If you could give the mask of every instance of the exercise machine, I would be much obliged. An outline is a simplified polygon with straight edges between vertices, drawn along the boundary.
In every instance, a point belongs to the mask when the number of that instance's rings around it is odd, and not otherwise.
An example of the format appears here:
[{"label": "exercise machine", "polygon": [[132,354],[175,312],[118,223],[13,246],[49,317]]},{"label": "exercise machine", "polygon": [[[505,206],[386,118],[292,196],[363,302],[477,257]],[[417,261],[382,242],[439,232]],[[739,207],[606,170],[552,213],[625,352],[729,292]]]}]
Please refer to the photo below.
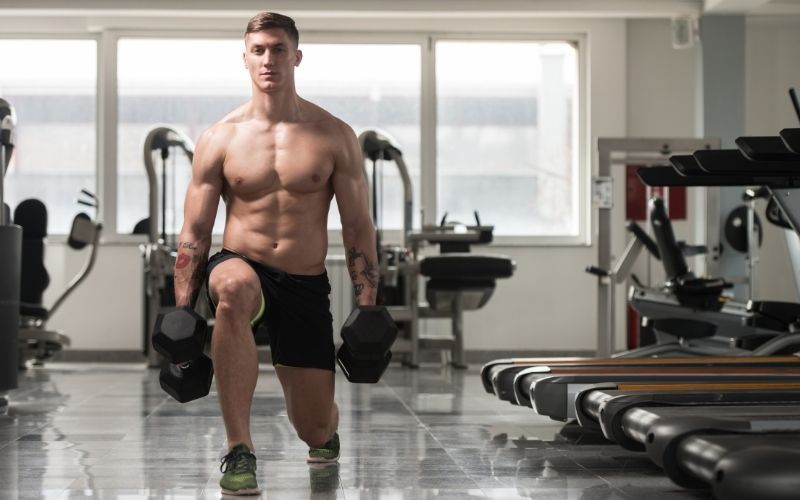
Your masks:
[{"label": "exercise machine", "polygon": [[17,368],[18,364],[17,355],[20,283],[20,269],[22,241],[22,228],[11,223],[10,210],[4,200],[4,179],[13,152],[15,141],[16,113],[9,101],[0,98],[0,275],[2,279],[0,283],[0,408],[7,406],[6,392],[16,388],[18,377]]},{"label": "exercise machine", "polygon": [[592,385],[576,394],[574,406],[577,420],[582,428],[601,431],[606,438],[632,451],[644,451],[644,445],[627,437],[621,425],[622,417],[629,409],[658,407],[687,408],[722,406],[772,405],[800,404],[800,382],[774,382],[754,381],[733,383],[709,383],[689,382],[680,384],[658,383],[604,383]]},{"label": "exercise machine", "polygon": [[[379,222],[380,191],[378,187],[378,162],[391,161],[397,166],[403,186],[403,226],[400,246],[384,245],[382,241],[382,230],[378,230],[378,251],[380,270],[379,303],[386,306],[391,316],[401,327],[402,337],[398,339],[393,350],[398,353],[405,352],[404,364],[411,367],[419,366],[420,350],[425,348],[442,350],[443,360],[458,368],[465,368],[463,313],[483,307],[491,297],[498,279],[512,277],[516,265],[510,258],[498,255],[481,255],[470,253],[472,245],[491,243],[493,227],[482,225],[478,214],[474,225],[448,223],[445,216],[439,226],[423,226],[421,231],[412,231],[413,200],[411,180],[399,146],[384,132],[368,130],[359,134],[359,141],[366,160],[372,161],[372,175],[365,175],[371,182],[371,204],[374,222]],[[420,333],[419,323],[421,318],[450,318],[452,335],[448,338],[423,337]],[[425,244],[439,245],[441,254],[422,256],[421,249]],[[420,279],[425,279],[425,302],[418,299]]]},{"label": "exercise machine", "polygon": [[502,366],[492,373],[491,385],[486,391],[496,395],[500,400],[509,402],[513,404],[520,404],[519,397],[526,399],[522,404],[529,406],[530,399],[526,395],[527,387],[538,378],[549,374],[551,368],[576,367],[608,368],[623,367],[639,367],[643,368],[652,367],[690,367],[703,366],[720,367],[723,371],[726,366],[778,366],[783,363],[793,366],[800,362],[800,358],[793,356],[783,356],[767,358],[737,357],[705,357],[641,358],[615,358],[555,359],[542,358],[537,364],[530,364],[528,359],[523,359],[521,364]]},{"label": "exercise machine", "polygon": [[[178,250],[167,244],[166,207],[167,161],[176,149],[186,155],[191,163],[193,159],[194,144],[185,134],[175,128],[165,125],[156,125],[148,131],[143,144],[143,159],[149,185],[148,206],[148,217],[137,223],[134,232],[147,234],[147,242],[139,247],[142,253],[144,284],[143,352],[147,358],[148,367],[160,367],[161,363],[158,354],[151,347],[151,335],[157,316],[174,308],[175,303],[173,283],[175,261]],[[158,176],[154,155],[162,161],[160,182]]]},{"label": "exercise machine", "polygon": [[[592,178],[593,192],[593,204],[597,210],[597,239],[598,257],[596,267],[600,269],[611,269],[613,265],[612,244],[612,223],[613,193],[612,168],[630,164],[649,165],[663,164],[671,155],[703,149],[718,149],[721,144],[720,139],[663,138],[641,139],[619,138],[598,138],[598,174]],[[598,319],[596,357],[609,357],[615,352],[616,312],[616,283],[607,276],[598,275],[598,301],[597,305]],[[719,247],[711,242],[718,240],[718,228],[711,224],[706,227],[707,244],[710,248]],[[706,201],[710,210],[714,207],[719,195],[714,189],[707,190]],[[713,254],[707,257],[713,260]]]},{"label": "exercise machine", "polygon": [[74,217],[66,244],[72,249],[78,251],[89,248],[84,264],[49,308],[43,304],[43,295],[50,281],[48,272],[44,265],[45,241],[47,234],[47,210],[44,203],[36,199],[23,200],[14,210],[14,221],[23,228],[21,270],[21,282],[19,323],[18,362],[21,369],[27,361],[33,360],[34,364],[40,366],[53,355],[71,344],[70,338],[64,332],[47,328],[47,322],[59,309],[62,304],[87,277],[94,267],[99,249],[99,241],[102,231],[102,222],[98,221],[99,209],[98,200],[90,191],[83,189],[77,203],[95,210],[94,218],[81,211]]},{"label": "exercise machine", "polygon": [[723,279],[696,277],[689,269],[680,247],[676,241],[671,223],[662,200],[654,197],[649,203],[651,224],[667,278],[665,285],[659,288],[648,288],[638,285],[632,286],[629,292],[629,303],[642,317],[643,322],[651,323],[657,339],[655,344],[619,353],[614,357],[679,356],[743,356],[776,354],[769,351],[754,351],[748,344],[756,345],[785,331],[786,325],[762,327],[763,323],[754,320],[754,313],[747,310],[747,305],[730,300],[723,292],[734,285]]}]

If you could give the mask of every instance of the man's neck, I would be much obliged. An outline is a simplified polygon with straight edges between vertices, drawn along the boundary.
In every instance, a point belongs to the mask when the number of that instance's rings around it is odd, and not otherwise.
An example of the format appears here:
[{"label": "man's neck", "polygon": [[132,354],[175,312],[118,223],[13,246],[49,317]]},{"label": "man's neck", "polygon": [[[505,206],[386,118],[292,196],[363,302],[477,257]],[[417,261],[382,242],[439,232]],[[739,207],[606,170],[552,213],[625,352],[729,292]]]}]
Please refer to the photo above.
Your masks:
[{"label": "man's neck", "polygon": [[300,100],[293,89],[268,93],[258,91],[254,93],[251,99],[252,111],[255,116],[263,119],[271,123],[297,121],[300,115]]}]

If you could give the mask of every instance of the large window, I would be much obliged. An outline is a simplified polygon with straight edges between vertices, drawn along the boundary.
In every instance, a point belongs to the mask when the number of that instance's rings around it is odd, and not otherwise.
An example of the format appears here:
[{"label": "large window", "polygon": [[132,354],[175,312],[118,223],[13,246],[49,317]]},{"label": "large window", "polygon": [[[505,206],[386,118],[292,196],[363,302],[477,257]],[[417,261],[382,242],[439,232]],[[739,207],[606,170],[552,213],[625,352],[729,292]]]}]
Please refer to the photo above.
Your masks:
[{"label": "large window", "polygon": [[[247,74],[242,62],[242,40],[154,39],[120,39],[118,45],[118,83],[119,105],[118,142],[118,197],[117,226],[120,233],[131,233],[138,222],[148,216],[148,197],[149,187],[143,160],[143,146],[146,135],[153,126],[166,124],[179,130],[195,142],[204,129],[247,100],[250,90]],[[164,161],[156,151],[154,158],[159,184],[166,177],[165,207],[160,206],[158,233],[165,227],[167,235],[178,235],[183,221],[183,201],[191,173],[191,166],[186,156],[174,148],[172,154]],[[214,233],[221,233],[224,223],[224,205],[220,202]],[[167,216],[162,222],[160,214],[163,207]]]},{"label": "large window", "polygon": [[[204,129],[250,98],[250,80],[242,62],[243,40],[153,39],[120,39],[118,49],[119,127],[118,168],[118,228],[121,233],[132,231],[137,222],[146,217],[148,185],[143,163],[143,140],[152,126],[161,123],[171,124],[195,141]],[[296,82],[299,95],[320,105],[352,126],[357,133],[366,128],[382,128],[398,141],[415,180],[419,180],[420,150],[420,53],[418,45],[302,43],[303,61],[296,71]],[[174,155],[167,159],[166,233],[173,234],[181,230],[184,195],[191,171],[188,161],[181,155]],[[393,165],[384,173],[383,223],[385,227],[399,228],[402,208],[400,183]],[[334,200],[329,219],[329,228],[339,228],[339,219]],[[221,233],[224,223],[224,208],[221,202],[214,233]],[[162,160],[155,154],[160,180]],[[418,199],[419,188],[416,184],[415,193]]]},{"label": "large window", "polygon": [[[366,129],[379,129],[395,140],[400,148],[411,176],[415,207],[420,207],[420,112],[421,64],[420,47],[416,45],[368,44],[300,44],[304,55],[302,63],[296,72],[298,94],[315,102],[345,121],[358,133]],[[382,187],[377,208],[380,226],[384,229],[398,229],[402,227],[403,195],[399,173],[392,162],[379,162],[375,169],[378,185]],[[329,216],[329,228],[338,229],[340,224],[334,201]],[[367,174],[372,175],[372,165],[367,165]]]},{"label": "large window", "polygon": [[442,40],[436,43],[437,151],[437,207],[440,216],[445,212],[464,223],[471,222],[473,210],[479,210],[483,223],[494,224],[496,235],[549,236],[576,236],[579,230],[578,189],[577,49],[567,42],[471,41]]},{"label": "large window", "polygon": [[28,198],[37,198],[44,202],[48,210],[48,230],[51,235],[68,233],[73,216],[82,209],[75,202],[80,189],[96,190],[96,44],[95,40],[37,39],[2,39],[0,43],[0,96],[11,103],[17,114],[16,145],[5,180],[5,199],[12,209],[21,201]]}]

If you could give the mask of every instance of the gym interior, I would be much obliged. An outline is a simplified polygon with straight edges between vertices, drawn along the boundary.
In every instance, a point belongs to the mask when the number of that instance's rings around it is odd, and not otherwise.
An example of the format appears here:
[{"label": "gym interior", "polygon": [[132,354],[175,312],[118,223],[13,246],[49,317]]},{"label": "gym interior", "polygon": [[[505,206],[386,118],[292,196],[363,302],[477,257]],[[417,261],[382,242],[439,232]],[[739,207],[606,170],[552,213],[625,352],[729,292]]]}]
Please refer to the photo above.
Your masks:
[{"label": "gym interior", "polygon": [[[296,20],[304,59],[295,72],[297,93],[347,122],[359,138],[377,242],[381,343],[367,356],[360,340],[378,336],[351,316],[356,306],[335,199],[329,213],[327,267],[337,360],[336,384],[341,452],[338,463],[316,468],[306,463],[307,446],[295,435],[273,365],[266,328],[254,331],[260,365],[251,419],[261,497],[281,499],[646,498],[789,499],[800,491],[800,140],[799,67],[800,3],[796,0],[410,1],[186,1],[2,0],[0,9],[0,499],[221,498],[219,461],[228,448],[207,345],[215,319],[202,300],[191,315],[175,319],[174,267],[195,146],[203,130],[250,97],[250,83],[242,62],[244,25],[256,12],[270,9]],[[220,249],[226,213],[221,202],[213,232],[212,253]],[[175,348],[182,334],[192,346]]]}]

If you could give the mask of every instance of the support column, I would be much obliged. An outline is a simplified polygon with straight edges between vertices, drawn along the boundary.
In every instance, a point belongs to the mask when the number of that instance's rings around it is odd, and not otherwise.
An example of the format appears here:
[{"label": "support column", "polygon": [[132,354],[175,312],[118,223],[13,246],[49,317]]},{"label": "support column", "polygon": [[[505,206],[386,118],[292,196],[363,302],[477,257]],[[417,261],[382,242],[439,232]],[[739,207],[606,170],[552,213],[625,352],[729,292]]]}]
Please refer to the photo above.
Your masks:
[{"label": "support column", "polygon": [[[735,148],[735,139],[745,134],[745,16],[711,16],[703,16],[700,21],[701,59],[701,91],[698,96],[703,102],[697,109],[703,111],[698,132],[702,137],[720,137],[722,148]],[[709,188],[708,199],[707,244],[711,253],[707,261],[707,274],[711,276],[744,277],[747,263],[744,255],[726,245],[722,233],[727,215],[736,207],[742,204],[741,196],[743,191],[741,187]],[[743,302],[750,294],[748,284],[737,284],[734,289],[735,298]]]}]

